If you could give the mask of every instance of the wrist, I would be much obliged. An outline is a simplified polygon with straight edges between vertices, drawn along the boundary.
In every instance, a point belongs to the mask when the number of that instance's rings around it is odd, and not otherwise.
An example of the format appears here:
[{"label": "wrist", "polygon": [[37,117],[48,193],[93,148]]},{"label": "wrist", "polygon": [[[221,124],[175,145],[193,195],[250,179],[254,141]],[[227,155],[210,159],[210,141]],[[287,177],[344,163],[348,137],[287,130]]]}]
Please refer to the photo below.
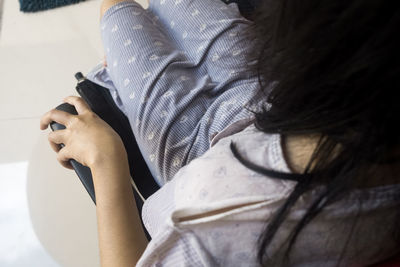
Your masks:
[{"label": "wrist", "polygon": [[97,150],[96,152],[92,153],[92,158],[91,156],[88,163],[88,167],[92,169],[100,169],[109,167],[111,165],[120,164],[118,165],[124,164],[128,165],[128,160],[126,151],[122,141],[119,140],[119,142],[114,142],[110,144],[103,144],[104,147],[107,147],[107,150],[101,149]]},{"label": "wrist", "polygon": [[103,185],[113,183],[114,185],[120,181],[126,182],[130,180],[130,175],[129,164],[127,156],[125,149],[118,149],[114,151],[111,151],[105,155],[100,155],[95,158],[89,166],[91,170],[95,187],[101,184]]}]

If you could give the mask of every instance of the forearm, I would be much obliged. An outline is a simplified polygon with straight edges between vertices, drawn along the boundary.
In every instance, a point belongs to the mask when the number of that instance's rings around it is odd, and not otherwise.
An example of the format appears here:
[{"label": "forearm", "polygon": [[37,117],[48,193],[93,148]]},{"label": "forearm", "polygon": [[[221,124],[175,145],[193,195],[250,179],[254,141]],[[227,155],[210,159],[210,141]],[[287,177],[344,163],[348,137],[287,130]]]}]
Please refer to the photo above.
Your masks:
[{"label": "forearm", "polygon": [[130,181],[130,176],[127,162],[121,161],[115,164],[108,164],[106,169],[104,165],[98,168],[93,168],[93,172],[95,187],[97,207],[96,205],[98,229],[99,244],[101,263],[102,267],[111,266],[134,266],[143,252],[147,244],[147,240],[144,234],[135,202]]},{"label": "forearm", "polygon": [[[90,109],[86,102],[81,98],[72,95],[64,100],[75,107],[78,114],[74,115],[55,109],[48,112],[41,118],[40,127],[43,131],[54,121],[66,126],[67,129],[55,131],[49,134],[49,142],[57,153],[57,158],[64,167],[71,158],[91,168],[96,196],[96,207],[100,254],[102,266],[135,266],[146,246],[147,241],[142,228],[139,215],[136,208],[130,180],[128,158],[122,140],[114,130],[94,113]],[[62,149],[58,146],[60,143],[65,145]]]}]

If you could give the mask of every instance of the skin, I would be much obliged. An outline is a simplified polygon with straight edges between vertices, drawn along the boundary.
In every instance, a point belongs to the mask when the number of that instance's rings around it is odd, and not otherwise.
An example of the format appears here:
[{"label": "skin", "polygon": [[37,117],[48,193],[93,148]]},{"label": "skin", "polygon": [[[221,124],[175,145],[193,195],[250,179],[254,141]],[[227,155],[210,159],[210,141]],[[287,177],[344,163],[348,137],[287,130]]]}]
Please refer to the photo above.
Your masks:
[{"label": "skin", "polygon": [[[94,186],[96,194],[96,208],[101,266],[105,267],[112,266],[135,266],[148,243],[143,231],[131,187],[128,161],[126,152],[120,137],[111,127],[92,112],[83,99],[75,96],[69,96],[64,101],[75,106],[79,115],[73,115],[54,109],[42,116],[39,127],[44,131],[52,121],[65,125],[66,129],[48,133],[48,138],[51,146],[57,153],[57,159],[63,167],[71,168],[68,160],[73,158],[84,165],[89,167],[92,171]],[[64,148],[60,149],[60,143],[66,144]]]},{"label": "skin", "polygon": [[[61,165],[72,170],[69,159],[74,159],[91,169],[96,195],[96,208],[101,266],[105,267],[126,266],[135,266],[146,247],[148,242],[143,231],[131,188],[129,168],[127,156],[122,140],[114,130],[94,113],[90,109],[82,98],[74,96],[69,96],[64,101],[75,106],[79,115],[72,115],[65,112],[53,109],[42,116],[40,123],[40,130],[46,130],[52,121],[65,125],[66,129],[48,133],[48,139],[51,147],[57,154],[57,158]],[[312,153],[315,144],[313,138],[303,137],[288,137],[285,143],[285,154],[293,170],[301,172]],[[101,18],[107,10],[114,5],[127,0],[103,0],[99,14]],[[200,214],[193,217],[181,219],[188,220],[203,217],[211,214]],[[226,210],[212,212],[213,214],[226,211]],[[60,144],[65,144],[64,148],[60,149]],[[298,150],[300,145],[302,149]],[[233,209],[238,207],[229,207]]]},{"label": "skin", "polygon": [[[148,242],[143,231],[130,183],[129,165],[126,152],[122,141],[116,132],[106,123],[93,113],[83,99],[71,95],[63,101],[75,106],[78,115],[73,115],[53,109],[41,117],[40,128],[44,131],[52,121],[65,125],[67,129],[48,133],[48,139],[51,147],[57,154],[57,159],[63,167],[73,169],[68,159],[73,159],[91,168],[96,196],[96,209],[101,266],[135,266],[146,247]],[[101,3],[100,14],[100,19],[108,9],[114,5],[125,0],[106,0]],[[65,144],[64,148],[60,149],[60,144]],[[107,65],[105,59],[103,65]]]},{"label": "skin", "polygon": [[299,135],[283,136],[282,139],[283,154],[290,170],[295,173],[303,173],[317,145],[318,141],[320,137],[316,134],[317,135]]},{"label": "skin", "polygon": [[[44,131],[52,121],[65,125],[67,129],[49,133],[48,137],[50,145],[57,154],[57,159],[64,167],[73,169],[67,160],[74,159],[91,169],[92,171],[97,203],[96,210],[98,226],[99,245],[101,266],[105,267],[126,266],[135,266],[146,247],[148,242],[144,234],[136,207],[134,197],[131,189],[129,168],[126,151],[118,134],[106,123],[93,113],[84,101],[78,97],[66,97],[65,102],[74,105],[79,115],[71,115],[62,111],[52,110],[46,113],[41,119],[40,128]],[[292,171],[298,173],[303,172],[316,146],[319,136],[284,136],[282,143],[285,157]],[[238,208],[238,206],[192,216],[181,218],[182,221],[191,220]],[[108,9],[114,5],[127,0],[104,0],[101,5],[100,14],[101,18]],[[66,144],[64,148],[60,149],[60,143]]]},{"label": "skin", "polygon": [[[40,130],[46,130],[52,121],[65,125],[67,129],[51,132],[47,135],[50,145],[57,154],[57,159],[62,166],[72,169],[68,159],[74,159],[91,169],[96,195],[96,208],[101,266],[105,267],[126,266],[135,266],[146,247],[148,242],[143,231],[131,188],[129,168],[127,156],[123,143],[118,134],[106,123],[93,112],[81,97],[71,96],[63,100],[76,108],[78,115],[74,115],[54,109],[42,116],[40,123]],[[293,169],[300,171],[305,165],[314,147],[312,140],[304,136],[285,138],[285,153]],[[233,206],[225,209],[183,218],[182,221],[191,220],[237,208]],[[60,149],[60,144],[65,144],[64,148]]]}]

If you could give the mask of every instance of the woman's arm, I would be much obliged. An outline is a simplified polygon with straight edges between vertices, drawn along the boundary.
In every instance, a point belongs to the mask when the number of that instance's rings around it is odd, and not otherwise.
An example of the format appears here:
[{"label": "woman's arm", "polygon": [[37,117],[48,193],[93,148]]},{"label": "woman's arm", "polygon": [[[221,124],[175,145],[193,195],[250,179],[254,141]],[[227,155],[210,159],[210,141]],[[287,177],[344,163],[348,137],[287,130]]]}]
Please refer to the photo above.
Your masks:
[{"label": "woman's arm", "polygon": [[[125,149],[120,138],[110,126],[93,113],[84,101],[78,97],[67,97],[65,101],[75,106],[79,115],[73,115],[57,110],[51,110],[42,117],[40,125],[42,130],[46,129],[51,122],[55,121],[66,126],[65,130],[54,131],[49,134],[49,140],[52,147],[57,153],[57,158],[63,166],[71,168],[68,159],[74,159],[91,169],[95,189],[97,206],[96,206],[101,264],[103,266],[134,266],[146,247],[147,241],[141,226],[139,215],[136,208],[130,180],[129,166]],[[65,147],[61,149],[59,144],[63,143]]]},{"label": "woman's arm", "polygon": [[101,262],[101,266],[134,266],[142,254],[147,244],[146,238],[143,232],[138,212],[136,206],[130,182],[130,176],[126,157],[122,160],[102,164],[91,168],[93,173],[97,204],[96,208]]}]

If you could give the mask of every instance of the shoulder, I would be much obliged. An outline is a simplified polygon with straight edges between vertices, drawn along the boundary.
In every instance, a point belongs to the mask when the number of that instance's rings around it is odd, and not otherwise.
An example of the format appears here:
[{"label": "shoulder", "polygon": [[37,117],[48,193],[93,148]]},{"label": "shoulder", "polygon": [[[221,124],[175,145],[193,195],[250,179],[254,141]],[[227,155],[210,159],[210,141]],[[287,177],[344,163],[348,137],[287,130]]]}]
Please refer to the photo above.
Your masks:
[{"label": "shoulder", "polygon": [[279,198],[286,197],[292,190],[295,183],[290,181],[280,180],[265,176],[249,169],[238,161],[233,154],[230,147],[233,142],[240,152],[244,157],[261,166],[279,171],[288,172],[290,171],[283,158],[279,135],[274,135],[266,134],[256,129],[254,125],[251,125],[241,131],[232,135],[224,137],[216,142],[206,153],[181,169],[174,178],[176,184],[175,189],[175,202],[177,206],[184,206],[189,205],[193,206],[232,200],[232,204],[238,204],[238,202],[255,201],[260,201],[265,199],[274,197]]}]

